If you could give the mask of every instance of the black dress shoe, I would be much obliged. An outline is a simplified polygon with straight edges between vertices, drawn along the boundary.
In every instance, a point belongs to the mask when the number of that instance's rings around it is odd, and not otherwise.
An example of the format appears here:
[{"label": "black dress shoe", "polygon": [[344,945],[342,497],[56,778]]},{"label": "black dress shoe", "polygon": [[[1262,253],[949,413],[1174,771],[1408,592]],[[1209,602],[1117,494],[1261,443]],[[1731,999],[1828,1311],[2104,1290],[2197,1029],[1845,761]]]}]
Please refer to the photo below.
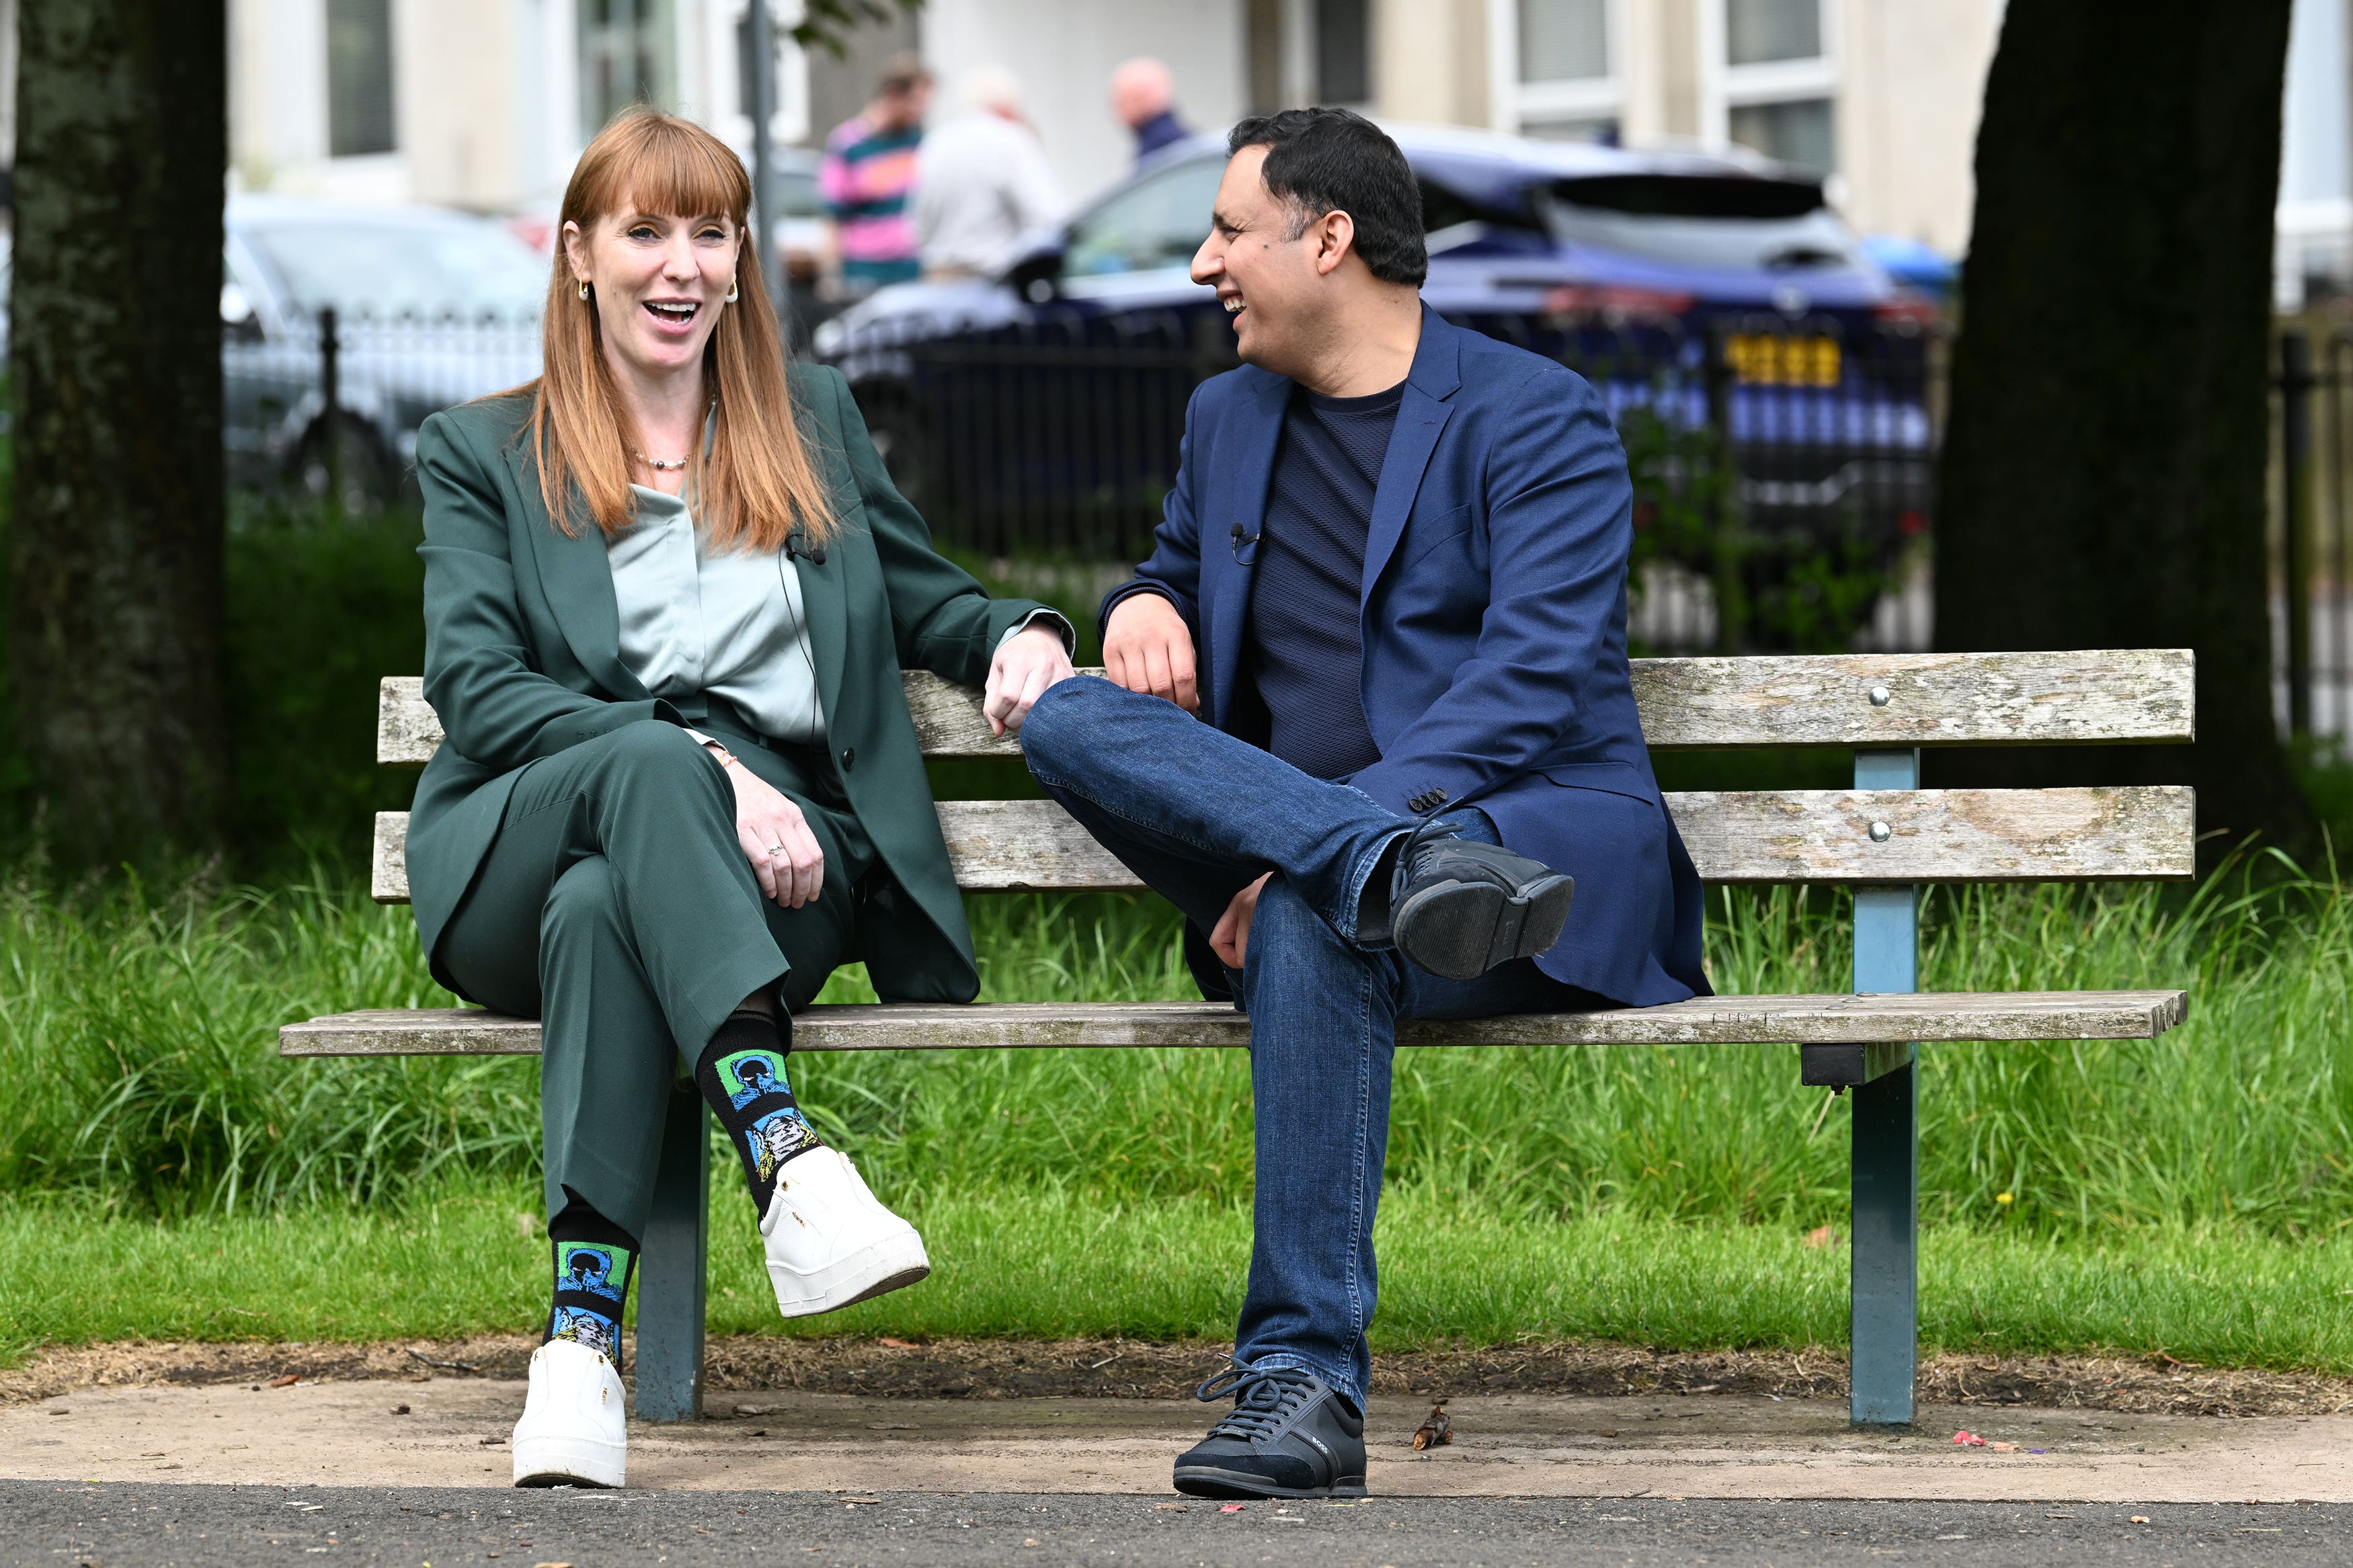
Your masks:
[{"label": "black dress shoe", "polygon": [[1409,963],[1443,978],[1470,981],[1504,963],[1541,954],[1558,942],[1575,892],[1572,878],[1499,847],[1462,841],[1452,825],[1426,822],[1403,842],[1391,878],[1385,933]]},{"label": "black dress shoe", "polygon": [[1207,1403],[1231,1393],[1234,1409],[1212,1427],[1202,1442],[1177,1458],[1173,1473],[1176,1490],[1191,1496],[1219,1499],[1357,1497],[1366,1496],[1363,1416],[1345,1396],[1312,1373],[1293,1369],[1248,1369],[1236,1364],[1201,1384],[1196,1396]]}]

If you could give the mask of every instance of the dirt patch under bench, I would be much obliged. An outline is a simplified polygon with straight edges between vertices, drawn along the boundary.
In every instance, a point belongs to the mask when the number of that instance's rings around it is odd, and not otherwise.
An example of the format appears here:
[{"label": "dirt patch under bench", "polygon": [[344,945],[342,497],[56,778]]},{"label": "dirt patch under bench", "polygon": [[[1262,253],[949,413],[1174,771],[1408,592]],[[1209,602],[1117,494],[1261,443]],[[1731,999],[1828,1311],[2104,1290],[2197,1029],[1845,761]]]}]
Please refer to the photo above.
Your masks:
[{"label": "dirt patch under bench", "polygon": [[[718,1415],[768,1390],[861,1394],[871,1397],[1001,1399],[1028,1397],[1180,1398],[1223,1363],[1226,1346],[1206,1342],[955,1340],[908,1342],[864,1336],[820,1338],[745,1335],[713,1339],[707,1347],[708,1405]],[[1844,1359],[1823,1352],[1664,1352],[1615,1344],[1526,1343],[1378,1354],[1374,1359],[1374,1392],[1438,1397],[1514,1393],[1596,1396],[1718,1394],[1840,1401],[1848,1392]],[[45,1351],[0,1378],[0,1405],[41,1399],[77,1388],[150,1385],[523,1376],[534,1337],[487,1335],[457,1340],[333,1343],[120,1342]],[[2353,1411],[2353,1378],[2266,1371],[2212,1369],[2164,1358],[1936,1356],[1921,1363],[1918,1396],[1924,1405],[2019,1405],[2194,1415],[2318,1415]]]}]

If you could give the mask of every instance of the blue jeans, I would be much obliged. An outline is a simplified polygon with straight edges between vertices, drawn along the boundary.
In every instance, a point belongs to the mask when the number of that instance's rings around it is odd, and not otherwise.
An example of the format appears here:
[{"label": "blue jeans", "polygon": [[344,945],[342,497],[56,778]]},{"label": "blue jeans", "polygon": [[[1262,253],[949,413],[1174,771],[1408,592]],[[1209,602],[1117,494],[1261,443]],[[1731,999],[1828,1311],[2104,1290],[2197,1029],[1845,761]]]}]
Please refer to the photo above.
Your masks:
[{"label": "blue jeans", "polygon": [[[1377,1276],[1372,1237],[1386,1150],[1396,1021],[1445,1019],[1610,1005],[1519,960],[1469,983],[1445,980],[1356,942],[1357,901],[1384,849],[1417,824],[1347,784],[1312,778],[1259,748],[1212,729],[1165,700],[1124,690],[1105,679],[1081,677],[1049,689],[1029,714],[1020,736],[1034,777],[1105,847],[1206,934],[1241,887],[1271,870],[1253,916],[1243,972],[1227,973],[1234,998],[1250,1016],[1256,1158],[1253,1251],[1234,1355],[1245,1365],[1304,1368],[1363,1404],[1370,1373],[1366,1332],[1376,1309]],[[1449,814],[1466,839],[1497,842],[1486,815],[1471,808]]]}]

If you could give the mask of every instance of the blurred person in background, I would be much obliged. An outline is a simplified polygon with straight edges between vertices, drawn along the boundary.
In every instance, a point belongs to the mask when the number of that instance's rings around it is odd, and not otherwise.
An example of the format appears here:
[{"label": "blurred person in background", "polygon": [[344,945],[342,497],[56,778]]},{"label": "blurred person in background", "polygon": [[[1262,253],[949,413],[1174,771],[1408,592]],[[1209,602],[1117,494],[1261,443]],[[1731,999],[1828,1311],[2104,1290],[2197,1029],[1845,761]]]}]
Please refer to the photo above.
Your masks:
[{"label": "blurred person in background", "polygon": [[918,57],[900,54],[886,65],[872,101],[828,134],[819,174],[820,189],[830,219],[830,285],[841,299],[858,299],[885,285],[915,279],[922,270],[913,221],[908,209],[934,81]]},{"label": "blurred person in background", "polygon": [[1136,141],[1135,157],[1139,165],[1160,150],[1186,138],[1191,132],[1176,112],[1173,79],[1167,67],[1155,58],[1139,57],[1124,62],[1114,69],[1110,81],[1111,100],[1115,114],[1133,132]]},{"label": "blurred person in background", "polygon": [[944,278],[994,276],[1013,259],[1025,235],[1059,223],[1064,212],[1062,199],[1038,136],[1024,116],[1020,82],[1004,67],[986,66],[974,69],[958,85],[959,113],[927,136],[918,155],[913,212],[924,275]]}]

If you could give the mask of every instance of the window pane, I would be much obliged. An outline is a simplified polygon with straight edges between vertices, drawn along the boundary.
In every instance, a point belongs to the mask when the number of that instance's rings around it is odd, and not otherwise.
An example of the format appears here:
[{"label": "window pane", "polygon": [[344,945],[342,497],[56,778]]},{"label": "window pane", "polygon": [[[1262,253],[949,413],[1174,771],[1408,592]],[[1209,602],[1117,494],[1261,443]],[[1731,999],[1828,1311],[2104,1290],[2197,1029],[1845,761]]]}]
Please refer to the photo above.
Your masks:
[{"label": "window pane", "polygon": [[343,156],[383,153],[394,151],[391,29],[389,0],[328,0],[326,12],[330,155]]},{"label": "window pane", "polygon": [[674,106],[676,72],[673,0],[579,0],[577,12],[581,54],[580,99],[583,137],[593,137],[617,112],[640,100],[666,108]]},{"label": "window pane", "polygon": [[1729,110],[1729,139],[1812,176],[1825,177],[1834,170],[1831,102],[1828,99],[1736,106]]},{"label": "window pane", "polygon": [[1609,66],[1606,16],[1608,0],[1519,0],[1520,80],[1526,82],[1588,80],[1609,77]]},{"label": "window pane", "polygon": [[1819,58],[1821,54],[1820,0],[1725,0],[1727,63],[1734,65]]},{"label": "window pane", "polygon": [[1533,139],[1580,142],[1611,146],[1620,145],[1620,124],[1614,117],[1583,117],[1523,122],[1520,134]]},{"label": "window pane", "polygon": [[1315,0],[1317,84],[1317,101],[1328,104],[1360,103],[1371,98],[1369,41],[1368,0]]}]

